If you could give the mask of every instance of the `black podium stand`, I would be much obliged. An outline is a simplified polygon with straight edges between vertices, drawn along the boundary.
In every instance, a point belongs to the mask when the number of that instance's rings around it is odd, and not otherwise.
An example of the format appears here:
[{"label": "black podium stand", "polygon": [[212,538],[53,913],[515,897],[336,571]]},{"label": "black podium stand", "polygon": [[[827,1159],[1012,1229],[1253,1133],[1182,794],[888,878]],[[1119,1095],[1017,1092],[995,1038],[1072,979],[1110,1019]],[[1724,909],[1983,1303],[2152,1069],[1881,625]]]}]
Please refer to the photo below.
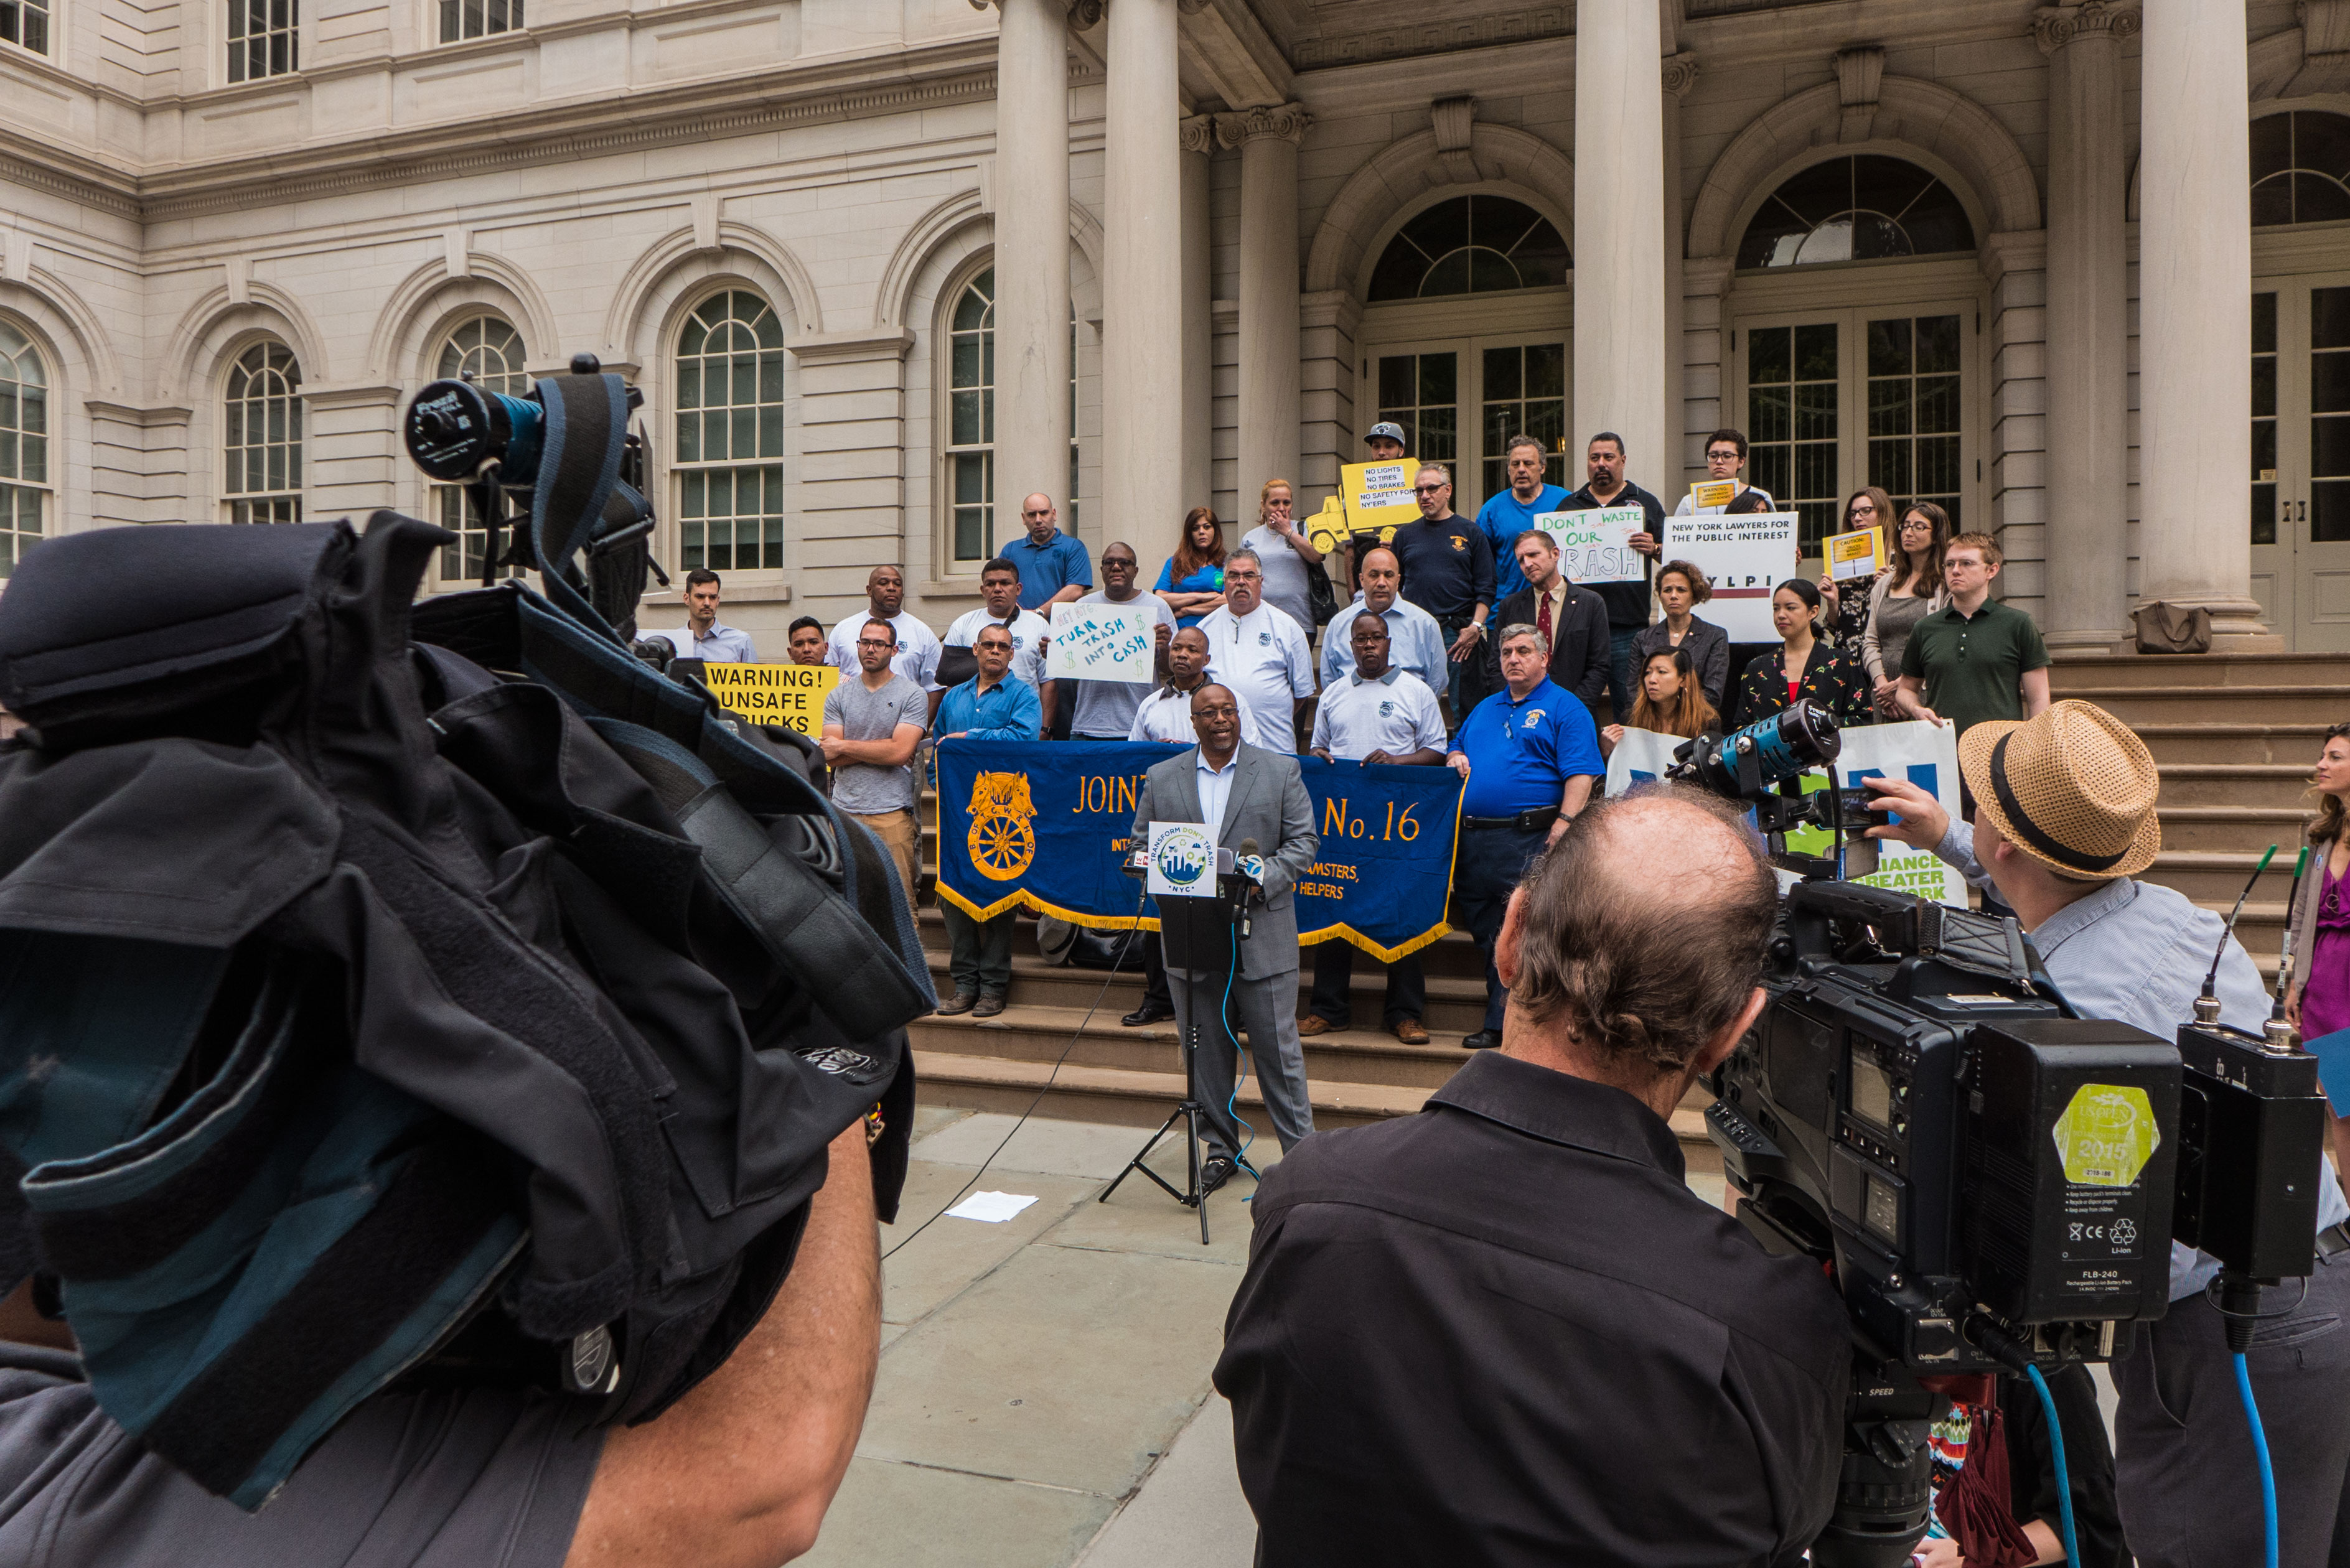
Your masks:
[{"label": "black podium stand", "polygon": [[[1170,984],[1191,988],[1182,1046],[1185,1083],[1184,1098],[1097,1200],[1105,1203],[1128,1176],[1138,1171],[1183,1205],[1198,1210],[1203,1247],[1210,1240],[1201,1150],[1208,1112],[1196,1089],[1196,1060],[1203,1016],[1212,1015],[1217,1027],[1232,1033],[1222,1003],[1236,960],[1235,907],[1224,898],[1160,898],[1161,937]],[[1148,1156],[1179,1120],[1185,1124],[1188,1179],[1180,1190],[1144,1163]]]}]

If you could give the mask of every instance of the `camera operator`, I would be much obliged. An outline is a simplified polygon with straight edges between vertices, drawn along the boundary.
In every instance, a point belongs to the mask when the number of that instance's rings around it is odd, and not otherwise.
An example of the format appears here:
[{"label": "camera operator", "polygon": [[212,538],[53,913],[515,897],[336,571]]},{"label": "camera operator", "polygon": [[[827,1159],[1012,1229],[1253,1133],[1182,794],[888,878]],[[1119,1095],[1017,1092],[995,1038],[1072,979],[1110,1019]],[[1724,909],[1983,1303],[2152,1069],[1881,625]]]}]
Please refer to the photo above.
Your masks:
[{"label": "camera operator", "polygon": [[807,1552],[850,1461],[873,1385],[879,1347],[879,1272],[867,1136],[860,1122],[837,1137],[793,1267],[763,1319],[725,1363],[659,1417],[639,1426],[585,1429],[573,1400],[504,1386],[386,1392],[357,1408],[255,1514],[212,1495],[134,1442],[98,1407],[71,1355],[0,1343],[0,1563],[143,1568],[299,1568],[359,1562],[390,1568],[600,1568],[691,1563],[701,1568],[764,1568]]},{"label": "camera operator", "polygon": [[1730,806],[1683,786],[1652,785],[1589,806],[1511,897],[1496,959],[1510,991],[1500,1049],[1472,1056],[1416,1116],[1319,1135],[1289,1152],[1256,1193],[1251,1263],[1230,1313],[1215,1384],[1233,1403],[1239,1472],[1260,1526],[1259,1562],[1283,1564],[1794,1564],[1827,1521],[1834,1501],[1853,1346],[1843,1304],[1812,1261],[1769,1256],[1740,1224],[1690,1191],[1669,1116],[1694,1079],[1728,1056],[1766,1002],[1758,982],[1778,902],[1773,875]]},{"label": "camera operator", "polygon": [[[1951,819],[1929,793],[1908,783],[1870,777],[1866,787],[1898,820],[1869,834],[1928,848],[2011,904],[2055,987],[2082,1016],[2126,1023],[2168,1039],[2190,1020],[2201,979],[2222,943],[2223,920],[2175,890],[2134,879],[2160,849],[2157,767],[2143,742],[2115,717],[2088,702],[2066,700],[2027,721],[1982,721],[1959,738],[1960,767],[1977,811],[1972,826]],[[2212,1258],[2173,1243],[2168,1315],[2139,1329],[2134,1354],[2116,1365],[2117,1493],[2129,1545],[2141,1567],[2261,1561],[2262,1527],[2257,1463],[2218,1311],[2204,1293],[2220,1268]],[[2275,1468],[2282,1564],[2345,1561],[2335,1533],[2350,1464],[2350,1334],[2341,1320],[2350,1314],[2350,1205],[2320,1168],[2317,1264],[2297,1303],[2293,1285],[2272,1293],[2247,1359]],[[2228,937],[2215,985],[2225,1023],[2258,1035],[2271,1006],[2253,961]]]}]

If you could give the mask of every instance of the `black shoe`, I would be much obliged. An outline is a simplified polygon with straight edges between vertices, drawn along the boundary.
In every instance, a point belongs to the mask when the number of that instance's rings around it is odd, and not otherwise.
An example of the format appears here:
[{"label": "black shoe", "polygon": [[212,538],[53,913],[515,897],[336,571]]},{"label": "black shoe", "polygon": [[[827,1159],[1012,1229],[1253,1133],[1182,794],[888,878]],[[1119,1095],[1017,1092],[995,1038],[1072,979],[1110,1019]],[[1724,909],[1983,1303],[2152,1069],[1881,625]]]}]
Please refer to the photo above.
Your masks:
[{"label": "black shoe", "polygon": [[1499,1031],[1482,1030],[1463,1038],[1461,1044],[1464,1050],[1492,1049],[1499,1047],[1503,1042]]},{"label": "black shoe", "polygon": [[1235,1161],[1230,1157],[1219,1155],[1210,1158],[1202,1166],[1201,1171],[1201,1198],[1211,1195],[1230,1180],[1237,1169]]},{"label": "black shoe", "polygon": [[1173,1018],[1175,1011],[1169,1005],[1161,1005],[1147,999],[1136,1010],[1123,1016],[1120,1022],[1126,1027],[1141,1027]]},{"label": "black shoe", "polygon": [[957,1015],[972,1010],[978,1000],[977,993],[972,992],[958,992],[950,999],[940,1003],[935,1010],[937,1015],[949,1016]]}]

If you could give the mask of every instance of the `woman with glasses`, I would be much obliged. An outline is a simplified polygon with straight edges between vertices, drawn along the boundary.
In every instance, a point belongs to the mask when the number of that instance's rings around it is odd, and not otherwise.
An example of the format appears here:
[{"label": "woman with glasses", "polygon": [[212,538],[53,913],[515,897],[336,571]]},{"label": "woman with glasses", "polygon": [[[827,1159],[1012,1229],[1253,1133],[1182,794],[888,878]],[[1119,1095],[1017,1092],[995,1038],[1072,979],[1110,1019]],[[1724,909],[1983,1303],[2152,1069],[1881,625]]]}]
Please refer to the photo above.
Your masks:
[{"label": "woman with glasses", "polygon": [[1224,606],[1223,566],[1226,553],[1220,524],[1211,507],[1194,507],[1185,517],[1179,548],[1163,566],[1155,589],[1177,617],[1179,628],[1196,626],[1202,618]]},{"label": "woman with glasses", "polygon": [[[2318,815],[2307,832],[2313,857],[2291,914],[2290,935],[2298,970],[2286,1010],[2304,1042],[2350,1028],[2350,722],[2327,729],[2308,794],[2318,801]],[[2338,1116],[2330,1119],[2338,1174],[2350,1172],[2350,1122]]]},{"label": "woman with glasses", "polygon": [[1308,571],[1319,569],[1324,555],[1295,523],[1293,487],[1287,480],[1277,478],[1266,481],[1261,490],[1259,524],[1243,538],[1242,547],[1257,552],[1263,567],[1263,601],[1291,615],[1311,638],[1315,624],[1313,618]]},{"label": "woman with glasses", "polygon": [[1945,509],[1930,503],[1916,503],[1902,511],[1889,556],[1890,566],[1878,576],[1868,596],[1860,654],[1870,685],[1873,703],[1881,716],[1897,721],[1903,716],[1896,700],[1901,660],[1911,628],[1926,617],[1942,608],[1949,599],[1940,571],[1942,554],[1951,530]]},{"label": "woman with glasses", "polygon": [[[1852,660],[1860,659],[1872,589],[1887,569],[1881,566],[1877,575],[1867,579],[1849,578],[1839,584],[1830,572],[1824,572],[1818,583],[1825,605],[1825,631]],[[1891,533],[1895,506],[1885,490],[1872,485],[1854,493],[1846,502],[1840,532],[1877,531],[1879,535],[1878,559],[1889,563],[1895,549]]]}]

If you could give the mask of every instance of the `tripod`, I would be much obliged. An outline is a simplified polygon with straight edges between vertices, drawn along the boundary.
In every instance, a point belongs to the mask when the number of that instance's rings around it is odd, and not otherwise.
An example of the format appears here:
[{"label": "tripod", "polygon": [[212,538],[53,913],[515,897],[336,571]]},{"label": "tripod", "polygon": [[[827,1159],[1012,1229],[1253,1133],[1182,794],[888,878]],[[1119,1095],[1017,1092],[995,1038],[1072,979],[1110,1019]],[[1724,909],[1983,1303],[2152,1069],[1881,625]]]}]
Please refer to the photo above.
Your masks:
[{"label": "tripod", "polygon": [[[1183,1040],[1185,1096],[1097,1200],[1105,1203],[1128,1175],[1139,1172],[1180,1203],[1198,1210],[1202,1246],[1211,1242],[1200,1147],[1208,1119],[1208,1108],[1198,1097],[1195,1066],[1202,1010],[1198,1004],[1199,991],[1191,988]],[[1200,940],[1203,931],[1216,928],[1215,916],[1228,908],[1217,899],[1168,898],[1161,901],[1162,934],[1170,970],[1180,956],[1184,961],[1182,985],[1195,987],[1190,956],[1212,950],[1212,944]],[[1186,1126],[1187,1183],[1180,1189],[1144,1162],[1179,1119]],[[1221,1000],[1215,1009],[1220,1028],[1231,1029]],[[1211,971],[1205,985],[1211,990],[1218,976]],[[1166,940],[1180,931],[1183,941]],[[1236,954],[1227,963],[1237,965]]]}]

